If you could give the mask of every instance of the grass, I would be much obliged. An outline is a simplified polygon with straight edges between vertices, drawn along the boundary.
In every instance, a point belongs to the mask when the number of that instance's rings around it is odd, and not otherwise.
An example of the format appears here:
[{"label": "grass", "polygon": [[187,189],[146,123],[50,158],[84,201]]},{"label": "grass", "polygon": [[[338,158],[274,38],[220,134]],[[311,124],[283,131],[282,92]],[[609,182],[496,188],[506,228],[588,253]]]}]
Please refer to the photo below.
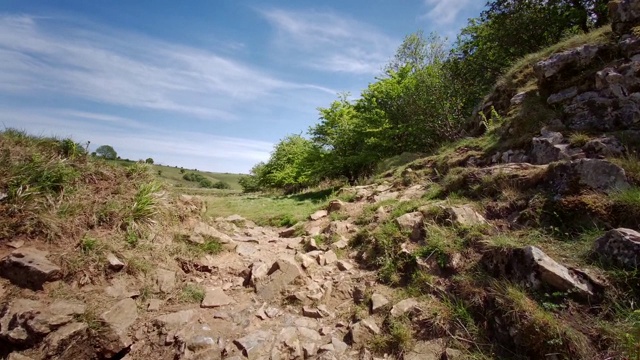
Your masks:
[{"label": "grass", "polygon": [[392,354],[399,357],[406,352],[410,350],[414,342],[413,332],[410,320],[404,316],[396,319],[392,318],[388,318],[383,325],[383,332],[379,335],[374,336],[370,344],[372,351],[378,354]]},{"label": "grass", "polygon": [[201,303],[205,297],[205,293],[204,289],[199,286],[192,284],[186,284],[181,290],[179,297],[179,301],[185,303]]},{"label": "grass", "polygon": [[580,148],[584,146],[591,140],[590,136],[584,133],[578,133],[572,133],[569,137],[569,143],[570,143],[572,147]]},{"label": "grass", "polygon": [[288,227],[306,219],[314,212],[325,205],[328,200],[332,198],[331,193],[320,196],[309,196],[300,195],[280,196],[258,195],[219,196],[215,195],[204,196],[204,199],[207,203],[207,211],[206,216],[213,218],[220,217],[225,217],[230,215],[237,214],[255,222],[260,225],[266,225]]}]

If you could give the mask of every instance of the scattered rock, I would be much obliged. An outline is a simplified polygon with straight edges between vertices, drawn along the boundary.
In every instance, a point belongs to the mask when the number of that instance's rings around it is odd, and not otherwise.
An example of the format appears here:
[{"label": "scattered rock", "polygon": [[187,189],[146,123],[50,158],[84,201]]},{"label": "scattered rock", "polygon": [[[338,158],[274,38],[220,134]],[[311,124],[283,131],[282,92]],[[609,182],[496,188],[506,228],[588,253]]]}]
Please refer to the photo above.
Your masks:
[{"label": "scattered rock", "polygon": [[272,337],[271,333],[264,331],[256,331],[234,341],[234,344],[242,351],[244,356],[251,359],[255,358],[255,354],[259,353],[262,347],[268,344],[271,337]]},{"label": "scattered rock", "polygon": [[189,309],[173,313],[162,315],[155,318],[153,322],[157,326],[162,327],[166,329],[174,329],[182,326],[190,322],[197,315],[197,311],[193,309]]},{"label": "scattered rock", "polygon": [[14,240],[16,241],[12,241],[8,243],[7,242],[7,246],[12,247],[10,248],[18,249],[24,246],[25,242],[22,240]]},{"label": "scattered rock", "polygon": [[317,319],[325,318],[330,316],[330,314],[326,308],[321,305],[322,306],[316,307],[318,308],[313,308],[309,306],[304,306],[302,311],[304,316],[307,317]]},{"label": "scattered rock", "polygon": [[351,339],[354,344],[366,344],[372,335],[380,334],[380,329],[372,318],[369,318],[356,323],[351,325],[350,333]]},{"label": "scattered rock", "polygon": [[269,301],[279,295],[286,286],[302,275],[302,271],[298,266],[294,259],[283,257],[274,263],[268,273],[268,276],[256,282],[256,293],[263,299]]},{"label": "scattered rock", "polygon": [[107,260],[109,264],[109,268],[115,271],[119,271],[124,268],[125,264],[114,255],[113,253],[109,252],[106,256]]},{"label": "scattered rock", "polygon": [[319,246],[317,244],[315,237],[310,237],[312,238],[309,238],[305,246],[306,249],[310,251],[320,250]]},{"label": "scattered rock", "polygon": [[255,286],[258,282],[266,277],[269,272],[269,268],[268,265],[262,262],[256,262],[251,265],[250,283]]},{"label": "scattered rock", "polygon": [[171,293],[175,289],[176,281],[176,273],[172,271],[160,268],[156,270],[156,284],[160,292],[165,293]]},{"label": "scattered rock", "polygon": [[410,233],[411,240],[416,241],[420,240],[422,238],[424,223],[424,216],[420,211],[405,214],[397,218],[396,221],[400,229],[404,232]]},{"label": "scattered rock", "polygon": [[219,307],[231,304],[235,301],[231,297],[227,296],[221,288],[214,288],[212,289],[206,289],[205,297],[202,302],[201,305],[202,308],[210,308]]},{"label": "scattered rock", "polygon": [[147,311],[153,312],[158,311],[159,311],[162,305],[163,305],[163,301],[159,299],[150,299],[147,303]]},{"label": "scattered rock", "polygon": [[394,305],[390,312],[391,316],[394,317],[398,317],[403,315],[411,311],[417,307],[418,303],[416,299],[411,298],[400,301],[395,305]]},{"label": "scattered rock", "polygon": [[389,304],[389,300],[384,297],[384,296],[380,294],[374,293],[371,297],[371,309],[372,313],[376,313],[388,304]]},{"label": "scattered rock", "polygon": [[342,239],[332,244],[331,246],[337,249],[344,249],[348,247],[348,242],[346,239],[342,238]]},{"label": "scattered rock", "polygon": [[119,301],[107,311],[101,315],[101,319],[108,325],[108,332],[101,340],[101,349],[107,354],[115,355],[119,353],[124,349],[130,346],[132,342],[127,333],[128,328],[136,322],[138,315],[136,302],[132,299],[128,298]]},{"label": "scattered rock", "polygon": [[319,210],[309,216],[310,220],[315,221],[316,221],[328,216],[328,211],[324,210]]},{"label": "scattered rock", "polygon": [[617,138],[605,136],[600,138],[590,140],[582,148],[588,157],[592,158],[597,157],[605,158],[614,157],[620,157],[626,152],[625,148],[622,144]]},{"label": "scattered rock", "polygon": [[447,348],[442,355],[442,359],[445,360],[460,360],[464,359],[464,356],[462,351],[456,349],[448,348]]},{"label": "scattered rock", "polygon": [[534,137],[532,141],[533,145],[530,156],[531,160],[533,164],[548,164],[560,160],[570,160],[571,158],[567,151],[568,145],[560,145],[563,141],[563,137],[561,133],[548,131],[543,129],[540,137]]},{"label": "scattered rock", "polygon": [[246,243],[242,243],[238,244],[235,250],[237,254],[241,255],[242,256],[250,256],[257,252],[257,248],[254,246],[250,244]]},{"label": "scattered rock", "polygon": [[296,260],[299,261],[304,269],[308,269],[312,267],[316,264],[316,261],[312,258],[306,254],[302,253],[297,253],[296,256]]},{"label": "scattered rock", "polygon": [[55,356],[57,359],[62,354],[66,352],[66,349],[74,344],[87,339],[88,324],[75,322],[74,323],[70,323],[59,329],[55,332],[49,335],[46,339],[45,344],[47,355],[51,357]]},{"label": "scattered rock", "polygon": [[474,210],[470,205],[456,206],[447,206],[439,205],[439,207],[443,209],[451,221],[458,225],[465,226],[472,226],[488,224],[485,218]]},{"label": "scattered rock", "polygon": [[16,352],[12,352],[8,357],[7,360],[34,360],[30,357],[28,357],[20,354]]},{"label": "scattered rock", "polygon": [[296,226],[292,226],[279,232],[279,237],[284,238],[290,238],[295,236],[297,230]]},{"label": "scattered rock", "polygon": [[321,266],[328,265],[332,264],[338,261],[338,260],[337,256],[333,250],[326,251],[328,252],[323,253],[318,256],[318,262]]},{"label": "scattered rock", "polygon": [[418,341],[414,347],[409,351],[405,355],[404,360],[442,360],[441,357],[446,346],[446,339],[442,338],[426,341]]},{"label": "scattered rock", "polygon": [[247,223],[247,219],[246,219],[239,215],[235,214],[229,216],[224,219],[226,221],[234,224],[237,226],[243,226]]},{"label": "scattered rock", "polygon": [[587,44],[571,50],[555,54],[545,60],[541,61],[534,65],[533,70],[540,83],[547,83],[551,81],[563,70],[570,67],[579,68],[582,66],[588,65],[597,55],[602,49],[600,46]]},{"label": "scattered rock", "polygon": [[350,262],[342,260],[337,262],[337,267],[342,271],[349,271],[353,269],[353,265]]},{"label": "scattered rock", "polygon": [[338,200],[334,200],[330,202],[327,208],[328,213],[339,211],[343,208],[345,204],[342,201]]},{"label": "scattered rock", "polygon": [[29,288],[36,290],[42,290],[44,283],[61,279],[62,275],[61,269],[47,259],[48,252],[42,251],[32,248],[23,248],[15,250],[9,255],[0,261],[0,276],[8,279],[16,285]]},{"label": "scattered rock", "polygon": [[578,88],[574,86],[574,87],[569,88],[561,91],[557,93],[553,94],[548,97],[547,102],[550,106],[551,105],[563,102],[571,99],[577,96],[578,94]]},{"label": "scattered rock", "polygon": [[594,248],[594,252],[600,256],[618,266],[624,267],[629,270],[636,270],[640,268],[640,233],[632,229],[619,228],[610,231],[595,241]]}]

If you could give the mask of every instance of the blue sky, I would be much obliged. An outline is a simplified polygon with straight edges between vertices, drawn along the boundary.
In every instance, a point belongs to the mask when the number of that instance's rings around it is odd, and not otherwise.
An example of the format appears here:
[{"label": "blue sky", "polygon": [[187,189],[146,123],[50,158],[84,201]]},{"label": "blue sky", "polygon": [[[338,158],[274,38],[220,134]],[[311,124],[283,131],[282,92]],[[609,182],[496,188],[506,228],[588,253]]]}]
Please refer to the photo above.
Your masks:
[{"label": "blue sky", "polygon": [[0,124],[23,129],[33,134],[70,137],[80,142],[90,141],[93,149],[102,144],[111,144],[123,158],[138,159],[152,157],[159,163],[220,172],[247,172],[255,163],[267,159],[275,143],[287,134],[304,132],[318,120],[317,107],[329,105],[339,92],[348,91],[356,95],[378,76],[405,36],[417,30],[435,31],[452,39],[469,18],[479,15],[485,2],[481,0],[358,0],[295,1],[221,0],[212,1],[138,0],[88,1],[84,0],[0,0]]}]

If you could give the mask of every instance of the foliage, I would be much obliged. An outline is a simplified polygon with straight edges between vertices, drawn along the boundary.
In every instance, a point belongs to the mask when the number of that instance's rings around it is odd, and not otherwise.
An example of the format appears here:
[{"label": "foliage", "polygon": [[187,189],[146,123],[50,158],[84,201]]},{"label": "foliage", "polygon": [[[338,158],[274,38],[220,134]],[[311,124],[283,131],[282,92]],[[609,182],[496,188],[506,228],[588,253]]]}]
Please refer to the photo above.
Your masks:
[{"label": "foliage", "polygon": [[231,187],[227,182],[221,181],[214,182],[202,175],[202,174],[191,172],[192,173],[187,173],[183,175],[183,179],[189,181],[198,183],[201,187],[211,189],[231,189]]},{"label": "foliage", "polygon": [[145,161],[145,163],[150,164],[154,164],[154,162],[153,158],[147,158]]},{"label": "foliage", "polygon": [[112,146],[108,145],[103,145],[99,147],[98,147],[95,152],[96,156],[101,157],[108,160],[114,160],[118,157],[117,153]]}]

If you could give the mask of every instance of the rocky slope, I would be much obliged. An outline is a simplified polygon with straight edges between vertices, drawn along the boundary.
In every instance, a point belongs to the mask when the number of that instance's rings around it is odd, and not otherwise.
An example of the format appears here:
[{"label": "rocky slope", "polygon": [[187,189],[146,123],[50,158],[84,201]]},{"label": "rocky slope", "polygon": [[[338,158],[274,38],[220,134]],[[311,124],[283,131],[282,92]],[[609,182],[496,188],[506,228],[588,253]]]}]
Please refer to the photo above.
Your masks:
[{"label": "rocky slope", "polygon": [[[182,196],[165,204],[171,215],[130,229],[131,222],[115,222],[116,212],[99,211],[85,219],[100,242],[61,231],[75,242],[50,241],[35,229],[0,245],[0,356],[10,359],[372,359],[376,358],[425,359],[503,358],[542,359],[626,359],[640,354],[639,271],[640,258],[640,89],[640,0],[611,2],[612,29],[562,43],[554,51],[535,54],[509,72],[489,95],[469,128],[474,136],[447,147],[432,157],[421,159],[381,175],[373,184],[342,189],[338,197],[303,223],[288,229],[263,228],[238,215],[214,220],[201,218],[205,205],[198,197]],[[94,172],[87,183],[101,185],[99,172]],[[127,193],[121,187],[111,195]]]}]

